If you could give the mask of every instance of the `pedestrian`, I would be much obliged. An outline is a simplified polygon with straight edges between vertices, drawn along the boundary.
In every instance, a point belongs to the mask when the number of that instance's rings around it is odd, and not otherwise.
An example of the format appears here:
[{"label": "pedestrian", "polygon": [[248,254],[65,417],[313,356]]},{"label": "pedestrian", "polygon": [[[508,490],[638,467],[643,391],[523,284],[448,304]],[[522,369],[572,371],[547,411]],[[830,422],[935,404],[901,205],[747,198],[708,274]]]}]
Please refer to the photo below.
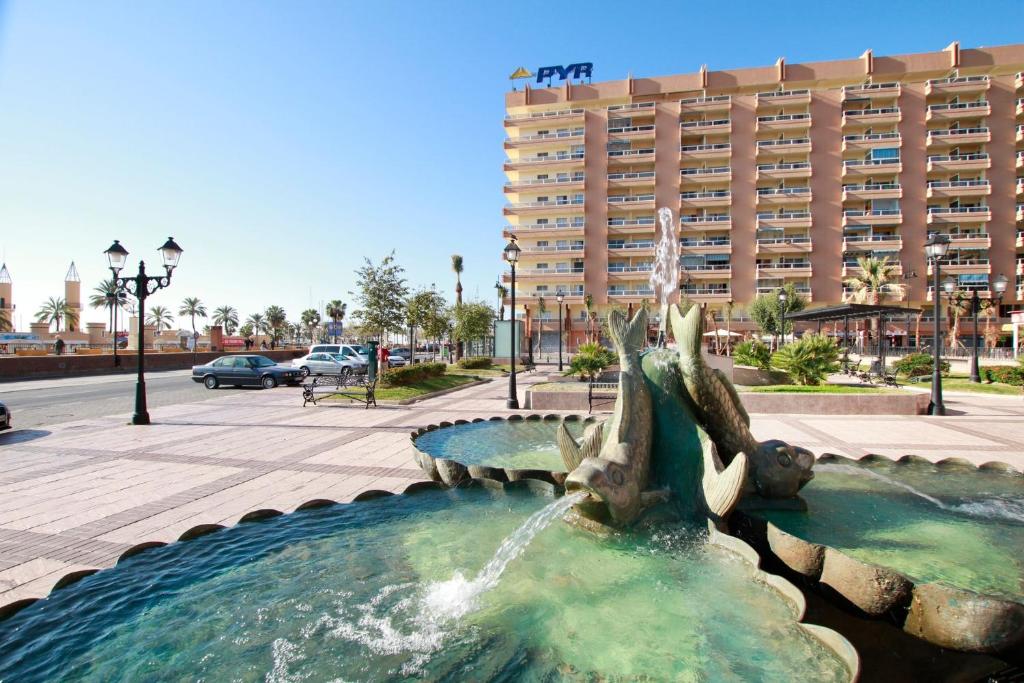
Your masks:
[{"label": "pedestrian", "polygon": [[62,355],[65,347],[65,343],[61,337],[57,337],[54,344],[54,348],[55,354],[59,356]]},{"label": "pedestrian", "polygon": [[382,373],[388,369],[388,363],[389,351],[382,343],[378,348],[377,352],[378,354],[378,371]]},{"label": "pedestrian", "polygon": [[267,347],[266,340],[262,340],[260,346],[261,350],[267,350]]}]

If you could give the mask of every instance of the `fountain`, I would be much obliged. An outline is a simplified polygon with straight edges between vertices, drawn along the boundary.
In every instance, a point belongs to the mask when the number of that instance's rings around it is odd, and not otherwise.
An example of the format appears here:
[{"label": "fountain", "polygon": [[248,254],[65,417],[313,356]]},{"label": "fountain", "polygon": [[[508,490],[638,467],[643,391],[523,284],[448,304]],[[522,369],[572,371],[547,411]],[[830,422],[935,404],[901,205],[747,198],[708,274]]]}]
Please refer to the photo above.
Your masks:
[{"label": "fountain", "polygon": [[654,265],[648,282],[654,291],[660,304],[659,332],[657,346],[664,347],[667,339],[666,326],[668,315],[669,297],[679,290],[679,264],[680,254],[678,238],[670,209],[662,206],[658,211],[658,217],[661,229],[654,259]]}]

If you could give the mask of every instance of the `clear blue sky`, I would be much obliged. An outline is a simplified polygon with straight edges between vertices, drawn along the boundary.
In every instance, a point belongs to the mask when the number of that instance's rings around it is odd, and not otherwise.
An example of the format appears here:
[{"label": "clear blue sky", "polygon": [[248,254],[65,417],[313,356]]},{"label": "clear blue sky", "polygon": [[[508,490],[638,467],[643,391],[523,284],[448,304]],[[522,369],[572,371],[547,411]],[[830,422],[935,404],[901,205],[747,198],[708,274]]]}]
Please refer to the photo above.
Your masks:
[{"label": "clear blue sky", "polygon": [[[45,297],[63,295],[62,278],[71,259],[77,263],[86,293],[108,274],[102,252],[116,237],[137,257],[159,262],[155,249],[171,234],[186,250],[172,287],[150,300],[176,309],[183,296],[198,296],[211,307],[231,303],[245,316],[270,304],[283,305],[293,321],[303,309],[335,297],[350,301],[354,270],[366,255],[376,260],[393,249],[412,283],[452,289],[449,254],[464,254],[466,295],[493,301],[495,279],[501,269],[503,97],[513,68],[592,61],[595,80],[689,72],[706,62],[711,69],[766,65],[783,55],[791,62],[855,57],[870,47],[879,55],[936,50],[957,39],[965,47],[1021,42],[1022,2],[907,2],[807,3],[579,2],[452,3],[448,2],[209,1],[142,2],[0,1],[0,255],[12,272],[19,320],[24,327]],[[978,22],[959,16],[982,9]],[[84,319],[105,319],[92,311]]]}]

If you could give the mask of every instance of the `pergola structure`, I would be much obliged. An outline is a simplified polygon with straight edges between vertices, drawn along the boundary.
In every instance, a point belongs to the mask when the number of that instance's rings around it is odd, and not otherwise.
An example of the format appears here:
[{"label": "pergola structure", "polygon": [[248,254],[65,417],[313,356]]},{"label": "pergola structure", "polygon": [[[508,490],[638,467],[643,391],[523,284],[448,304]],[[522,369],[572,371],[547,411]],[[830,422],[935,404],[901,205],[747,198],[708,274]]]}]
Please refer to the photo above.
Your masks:
[{"label": "pergola structure", "polygon": [[844,326],[844,365],[848,360],[849,338],[849,326],[850,320],[877,319],[879,332],[879,355],[880,367],[884,372],[885,362],[885,336],[882,332],[885,328],[885,322],[886,318],[902,317],[918,313],[917,309],[896,306],[849,303],[833,306],[822,307],[786,315],[786,322],[817,322],[819,334],[823,323],[843,320]]}]

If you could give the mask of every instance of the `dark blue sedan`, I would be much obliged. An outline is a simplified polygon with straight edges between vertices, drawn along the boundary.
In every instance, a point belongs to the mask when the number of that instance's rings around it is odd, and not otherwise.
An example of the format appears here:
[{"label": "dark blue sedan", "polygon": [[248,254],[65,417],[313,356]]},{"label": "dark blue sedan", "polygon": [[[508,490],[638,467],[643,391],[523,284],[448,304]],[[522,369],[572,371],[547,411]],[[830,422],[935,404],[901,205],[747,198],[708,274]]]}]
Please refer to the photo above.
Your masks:
[{"label": "dark blue sedan", "polygon": [[302,381],[302,373],[300,369],[289,366],[280,365],[268,358],[258,355],[233,355],[219,358],[205,365],[193,366],[192,371],[192,381],[203,383],[207,389],[215,389],[222,384],[236,386],[260,386],[266,389],[270,389],[282,384],[296,385]]}]

